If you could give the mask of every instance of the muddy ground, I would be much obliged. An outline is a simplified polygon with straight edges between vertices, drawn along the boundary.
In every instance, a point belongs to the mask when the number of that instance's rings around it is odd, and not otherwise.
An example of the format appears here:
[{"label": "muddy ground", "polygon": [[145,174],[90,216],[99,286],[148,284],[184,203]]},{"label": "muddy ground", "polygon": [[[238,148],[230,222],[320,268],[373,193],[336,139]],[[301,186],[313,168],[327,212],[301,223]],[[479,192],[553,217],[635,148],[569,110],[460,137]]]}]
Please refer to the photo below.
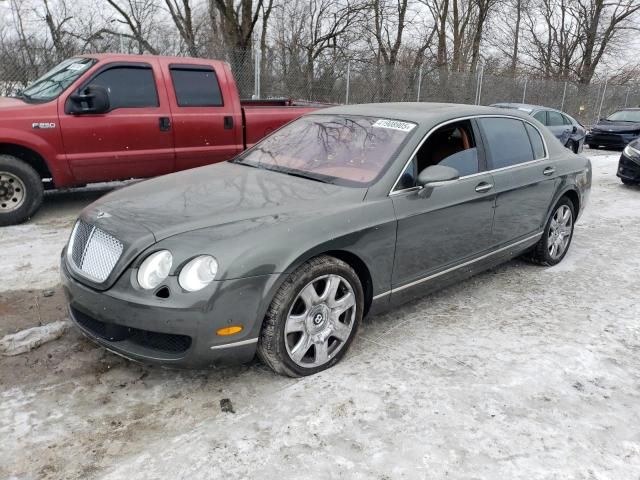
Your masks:
[{"label": "muddy ground", "polygon": [[[228,479],[314,478],[383,479],[415,478],[534,479],[635,479],[640,473],[640,188],[624,187],[614,175],[618,154],[593,154],[594,187],[587,213],[576,228],[572,249],[563,263],[553,268],[537,267],[517,260],[390,313],[366,319],[352,348],[341,364],[314,377],[294,380],[275,375],[259,363],[208,371],[173,371],[136,365],[99,348],[72,329],[59,339],[21,356],[0,358],[0,478],[24,479],[151,478]],[[74,196],[51,197],[46,210],[26,225],[3,229],[3,279],[0,295],[0,335],[66,318],[64,300],[57,284],[57,257],[79,208],[102,193],[89,190],[82,199]]]}]

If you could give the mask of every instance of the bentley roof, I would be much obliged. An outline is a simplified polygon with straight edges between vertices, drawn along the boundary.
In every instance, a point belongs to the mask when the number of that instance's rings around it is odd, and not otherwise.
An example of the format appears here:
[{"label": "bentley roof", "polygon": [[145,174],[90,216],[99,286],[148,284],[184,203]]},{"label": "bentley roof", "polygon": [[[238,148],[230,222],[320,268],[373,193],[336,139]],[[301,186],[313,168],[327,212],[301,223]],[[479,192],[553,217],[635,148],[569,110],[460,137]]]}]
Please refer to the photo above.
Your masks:
[{"label": "bentley roof", "polygon": [[[507,115],[504,109],[474,105],[445,103],[407,102],[398,102],[396,103],[377,103],[348,105],[332,107],[314,112],[312,114],[358,115],[403,120],[418,123],[431,123],[435,121],[441,121],[452,118],[486,114]],[[516,109],[512,112],[517,114]],[[521,115],[524,119],[528,117]],[[513,114],[509,111],[508,115]]]}]

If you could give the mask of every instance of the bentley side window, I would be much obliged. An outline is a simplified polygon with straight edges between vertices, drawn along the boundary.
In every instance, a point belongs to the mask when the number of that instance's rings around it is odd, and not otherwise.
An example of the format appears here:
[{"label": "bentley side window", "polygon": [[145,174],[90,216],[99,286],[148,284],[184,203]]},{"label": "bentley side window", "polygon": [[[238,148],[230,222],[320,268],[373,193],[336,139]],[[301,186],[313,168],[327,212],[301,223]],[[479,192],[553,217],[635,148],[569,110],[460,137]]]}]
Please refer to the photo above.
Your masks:
[{"label": "bentley side window", "polygon": [[510,118],[482,118],[479,122],[485,135],[489,150],[492,169],[498,169],[512,166],[534,160],[534,154],[532,144],[526,129],[525,124],[522,120]]},{"label": "bentley side window", "polygon": [[418,151],[416,155],[418,173],[433,165],[442,165],[452,167],[458,170],[461,176],[478,173],[479,165],[477,148],[470,121],[467,120],[446,125],[432,133]]},{"label": "bentley side window", "polygon": [[529,124],[525,122],[525,127],[527,131],[534,153],[535,159],[540,159],[544,158],[546,154],[544,144],[540,134],[536,128]]},{"label": "bentley side window", "polygon": [[480,172],[479,160],[477,147],[470,120],[466,120],[445,125],[432,133],[419,149],[414,157],[402,173],[394,190],[399,191],[415,187],[418,174],[426,168],[433,165],[442,165],[454,168],[463,176],[471,175]]}]

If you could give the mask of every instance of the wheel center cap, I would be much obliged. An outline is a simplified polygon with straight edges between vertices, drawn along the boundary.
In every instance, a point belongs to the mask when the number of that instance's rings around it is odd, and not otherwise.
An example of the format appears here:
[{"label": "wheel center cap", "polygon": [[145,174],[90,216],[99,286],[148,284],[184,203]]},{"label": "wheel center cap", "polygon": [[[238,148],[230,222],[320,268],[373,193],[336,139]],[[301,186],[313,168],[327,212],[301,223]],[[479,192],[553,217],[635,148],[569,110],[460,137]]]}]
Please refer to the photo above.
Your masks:
[{"label": "wheel center cap", "polygon": [[329,317],[329,310],[327,306],[323,305],[318,305],[309,312],[307,320],[307,324],[310,331],[317,331],[322,330],[328,321]]}]

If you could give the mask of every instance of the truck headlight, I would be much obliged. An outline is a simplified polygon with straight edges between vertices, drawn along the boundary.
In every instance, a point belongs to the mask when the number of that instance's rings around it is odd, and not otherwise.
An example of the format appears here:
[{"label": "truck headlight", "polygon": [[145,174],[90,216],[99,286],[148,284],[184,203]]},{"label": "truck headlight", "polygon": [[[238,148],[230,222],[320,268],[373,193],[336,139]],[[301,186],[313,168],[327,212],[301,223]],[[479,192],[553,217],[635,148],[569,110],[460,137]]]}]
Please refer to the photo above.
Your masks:
[{"label": "truck headlight", "polygon": [[148,290],[156,287],[166,279],[169,275],[173,260],[172,255],[168,250],[161,250],[150,255],[143,261],[138,270],[137,279],[141,287]]},{"label": "truck headlight", "polygon": [[214,257],[207,255],[201,255],[188,262],[181,270],[178,281],[181,287],[188,292],[194,292],[204,288],[214,280],[218,270],[218,263]]},{"label": "truck headlight", "polygon": [[633,147],[629,144],[630,145],[627,145],[623,151],[623,154],[629,158],[636,159],[634,160],[639,160],[640,158],[640,150],[637,149]]}]

